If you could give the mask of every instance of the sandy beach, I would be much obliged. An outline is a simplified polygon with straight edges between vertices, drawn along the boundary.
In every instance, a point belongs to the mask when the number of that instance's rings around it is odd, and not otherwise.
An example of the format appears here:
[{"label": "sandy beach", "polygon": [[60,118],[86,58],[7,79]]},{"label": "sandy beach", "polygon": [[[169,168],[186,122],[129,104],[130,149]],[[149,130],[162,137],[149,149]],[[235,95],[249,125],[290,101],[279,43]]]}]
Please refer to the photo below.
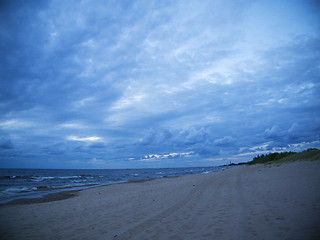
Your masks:
[{"label": "sandy beach", "polygon": [[25,202],[17,204],[4,205],[0,207],[0,231],[1,239],[78,239],[135,239],[139,240],[148,239],[182,239],[222,239],[268,239],[272,240],[281,239],[320,239],[320,161],[306,162],[283,163],[281,166],[269,165],[242,166],[215,173],[194,175],[171,178],[166,178],[143,182],[120,184],[94,188],[72,193],[65,193],[60,199],[56,196],[41,202],[29,204]]}]

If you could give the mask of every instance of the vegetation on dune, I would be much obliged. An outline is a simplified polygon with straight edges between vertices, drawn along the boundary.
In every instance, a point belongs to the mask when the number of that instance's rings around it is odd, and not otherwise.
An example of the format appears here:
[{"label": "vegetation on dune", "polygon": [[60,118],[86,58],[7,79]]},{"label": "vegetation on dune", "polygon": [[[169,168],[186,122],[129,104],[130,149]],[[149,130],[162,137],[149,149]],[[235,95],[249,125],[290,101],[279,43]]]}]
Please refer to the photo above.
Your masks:
[{"label": "vegetation on dune", "polygon": [[282,159],[291,155],[293,155],[298,154],[295,152],[284,152],[280,153],[272,153],[259,155],[255,157],[254,157],[252,161],[248,163],[249,165],[253,164],[264,163],[276,161]]},{"label": "vegetation on dune", "polygon": [[293,161],[302,160],[310,160],[308,161],[320,160],[320,150],[315,148],[309,148],[309,149],[299,153],[295,152],[291,152],[273,153],[259,155],[256,157],[254,157],[252,161],[248,162],[249,165],[265,163],[280,163]]}]

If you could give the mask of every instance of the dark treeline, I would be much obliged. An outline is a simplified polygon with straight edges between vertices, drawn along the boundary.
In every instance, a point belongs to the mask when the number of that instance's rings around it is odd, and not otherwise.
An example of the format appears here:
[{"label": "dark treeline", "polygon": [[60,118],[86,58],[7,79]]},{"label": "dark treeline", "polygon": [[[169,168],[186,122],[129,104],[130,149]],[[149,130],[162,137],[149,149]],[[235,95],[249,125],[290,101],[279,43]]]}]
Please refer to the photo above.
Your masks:
[{"label": "dark treeline", "polygon": [[255,157],[251,161],[247,162],[235,163],[231,163],[223,166],[229,166],[248,165],[259,164],[275,162],[281,162],[303,160],[312,160],[310,161],[316,160],[320,160],[320,150],[316,148],[308,148],[310,149],[300,152],[296,152],[288,151],[290,152],[272,153],[259,155]]},{"label": "dark treeline", "polygon": [[259,155],[255,157],[254,157],[252,161],[248,162],[249,165],[255,164],[272,162],[285,159],[291,160],[295,160],[299,158],[303,159],[306,158],[314,157],[315,155],[319,155],[319,150],[315,148],[309,148],[309,149],[304,151],[300,153],[295,152],[291,152],[273,153]]},{"label": "dark treeline", "polygon": [[253,158],[254,159],[250,162],[248,163],[250,164],[265,163],[282,159],[283,158],[293,154],[296,154],[296,152],[293,152],[289,151],[291,152],[274,153],[265,154],[259,155]]}]

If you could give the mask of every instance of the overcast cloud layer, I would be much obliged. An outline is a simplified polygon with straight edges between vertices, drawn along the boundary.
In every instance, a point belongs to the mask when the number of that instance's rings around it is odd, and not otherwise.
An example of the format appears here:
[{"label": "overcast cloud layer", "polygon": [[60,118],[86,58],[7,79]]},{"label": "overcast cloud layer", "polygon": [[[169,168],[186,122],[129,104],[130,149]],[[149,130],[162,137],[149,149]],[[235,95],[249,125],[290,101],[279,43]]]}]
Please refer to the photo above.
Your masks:
[{"label": "overcast cloud layer", "polygon": [[0,38],[1,49],[0,80],[0,167],[63,168],[131,168],[220,165],[225,163],[247,161],[257,154],[278,151],[298,151],[313,147],[320,147],[320,84],[320,1],[296,0],[230,1],[226,0],[180,1],[123,0],[105,1],[84,0],[22,1],[1,1]]}]

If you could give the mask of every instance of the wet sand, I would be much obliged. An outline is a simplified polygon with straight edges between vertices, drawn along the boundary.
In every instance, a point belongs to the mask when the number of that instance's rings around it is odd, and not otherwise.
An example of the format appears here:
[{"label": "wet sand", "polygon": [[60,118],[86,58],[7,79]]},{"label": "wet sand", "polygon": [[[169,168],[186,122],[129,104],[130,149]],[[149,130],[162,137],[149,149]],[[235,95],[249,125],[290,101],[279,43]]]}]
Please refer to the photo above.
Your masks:
[{"label": "wet sand", "polygon": [[320,239],[320,161],[308,162],[301,162],[288,163],[280,166],[270,165],[243,166],[215,173],[185,176],[174,178],[166,178],[136,183],[120,184],[52,195],[43,199],[31,200],[21,200],[12,204],[0,206],[0,239],[134,239],[140,240],[147,239],[211,239],[273,239]]}]

